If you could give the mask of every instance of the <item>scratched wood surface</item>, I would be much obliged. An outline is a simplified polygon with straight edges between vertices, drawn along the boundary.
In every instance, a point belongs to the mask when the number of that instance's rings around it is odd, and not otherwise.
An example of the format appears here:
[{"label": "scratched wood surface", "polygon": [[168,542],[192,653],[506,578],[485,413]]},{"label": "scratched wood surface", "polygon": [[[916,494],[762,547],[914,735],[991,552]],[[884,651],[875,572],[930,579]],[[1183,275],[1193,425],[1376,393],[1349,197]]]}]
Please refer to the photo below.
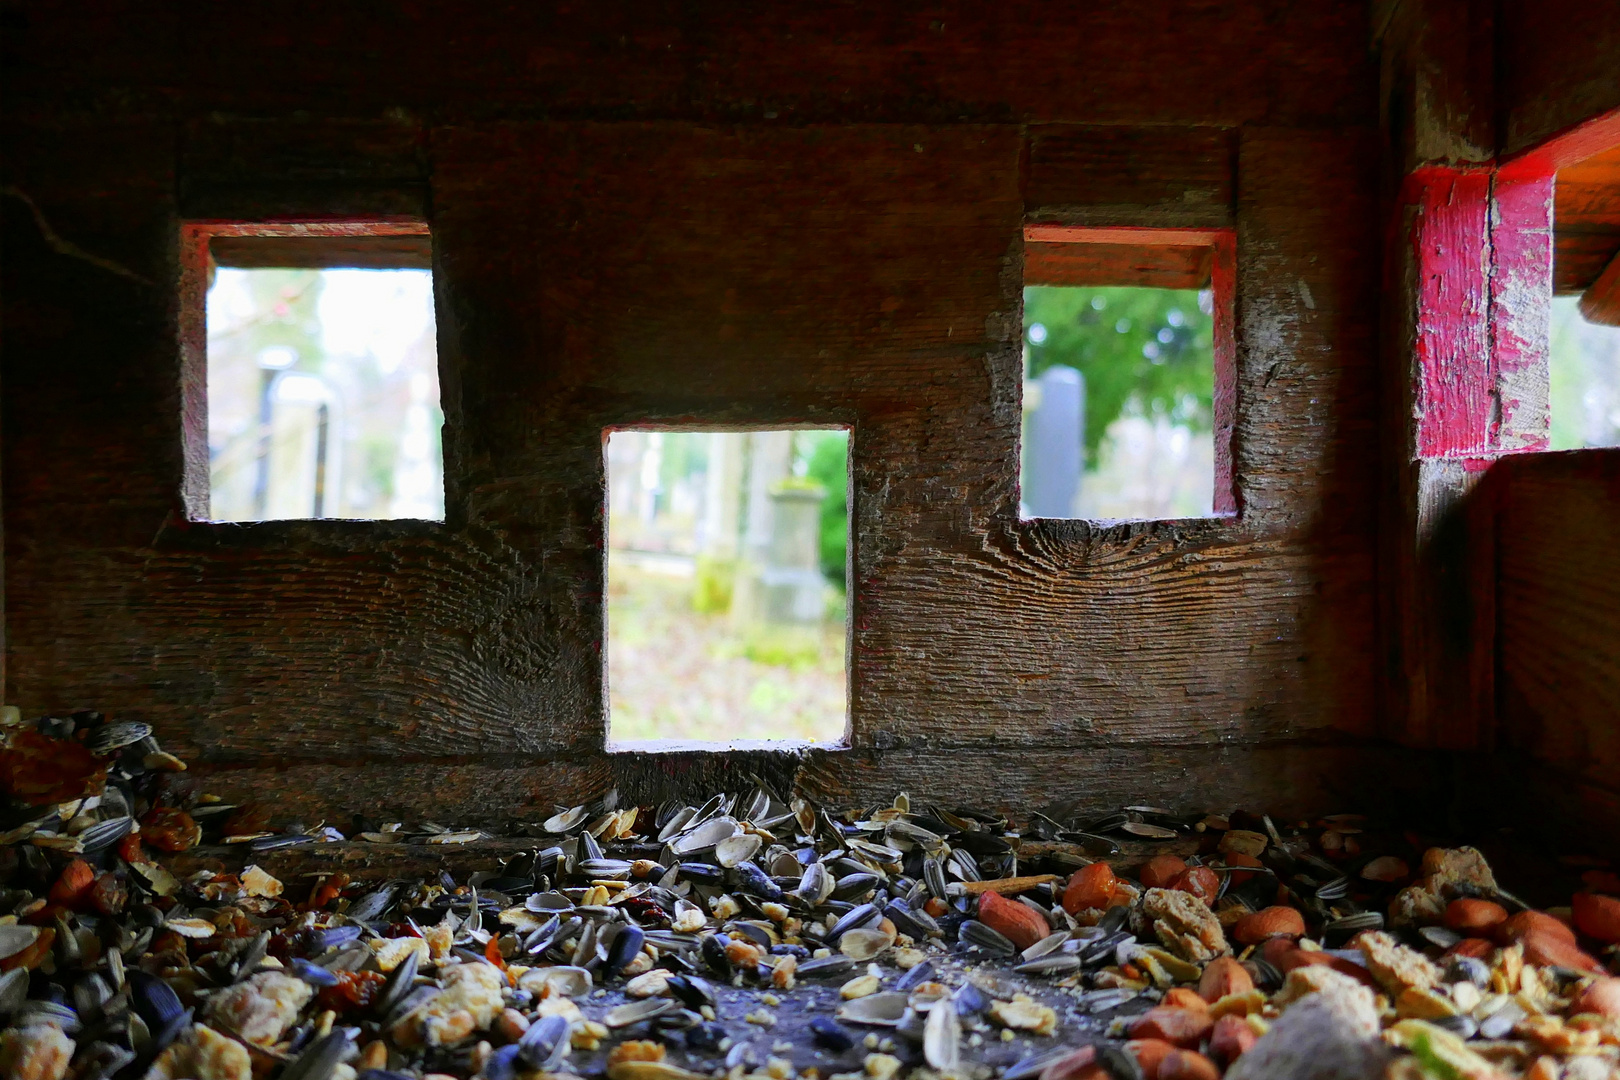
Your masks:
[{"label": "scratched wood surface", "polygon": [[374,10],[303,0],[283,4],[272,21],[237,6],[99,1],[65,10],[34,8],[8,35],[8,76],[28,89],[79,95],[126,91],[126,105],[178,94],[181,105],[260,117],[299,110],[358,118],[421,111],[445,117],[770,118],[786,121],[1080,121],[1096,124],[1337,124],[1360,121],[1370,108],[1365,5],[1341,0],[1306,5],[1170,3],[1017,0],[993,8],[965,0],[901,7],[806,7],[778,0],[747,6],[657,1],[608,6],[498,1],[471,6],[450,0],[404,0],[379,19]]},{"label": "scratched wood surface", "polygon": [[1592,284],[1620,251],[1620,145],[1610,150],[1559,170],[1554,188],[1554,290],[1561,294],[1580,293]]},{"label": "scratched wood surface", "polygon": [[1199,289],[1209,286],[1213,264],[1213,248],[1184,245],[1161,247],[1121,244],[1061,243],[1025,242],[1023,254],[1025,284],[1061,286],[1131,286],[1173,289]]},{"label": "scratched wood surface", "polygon": [[[1185,801],[1345,809],[1375,776],[1412,777],[1354,738],[1374,732],[1376,137],[1361,5],[1179,7],[1174,19],[1125,3],[1051,11],[1014,36],[965,7],[854,19],[776,7],[730,21],[700,10],[623,15],[456,8],[454,35],[427,3],[361,31],[348,9],[318,9],[265,28],[226,8],[115,12],[78,33],[44,13],[10,36],[7,180],[6,215],[5,493],[9,700],[32,712],[88,704],[151,721],[215,791],[279,794],[304,814],[374,803],[441,815],[513,813],[615,782],[700,791],[739,759],[602,752],[602,428],[631,421],[854,424],[853,749],[756,763],[812,790],[864,799],[898,788],[1020,807],[1048,798],[1111,800],[1179,783]],[[179,217],[414,212],[432,220],[446,429],[446,523],[205,525],[184,520],[175,298]],[[1238,288],[1233,518],[1159,524],[1020,523],[1016,517],[1021,226],[1033,214],[1050,221],[1235,227]]]},{"label": "scratched wood surface", "polygon": [[1496,104],[1501,152],[1506,156],[1535,145],[1600,113],[1620,108],[1620,81],[1615,58],[1620,55],[1620,7],[1605,0],[1538,0],[1534,3],[1516,2],[1499,5],[1496,11],[1498,91]]},{"label": "scratched wood surface", "polygon": [[1587,450],[1524,457],[1499,463],[1492,480],[1498,483],[1499,648],[1500,652],[1499,720],[1501,745],[1536,762],[1553,780],[1542,787],[1566,787],[1561,803],[1584,812],[1568,816],[1596,831],[1620,835],[1620,686],[1620,562],[1612,538],[1615,520],[1620,520],[1620,450]]}]

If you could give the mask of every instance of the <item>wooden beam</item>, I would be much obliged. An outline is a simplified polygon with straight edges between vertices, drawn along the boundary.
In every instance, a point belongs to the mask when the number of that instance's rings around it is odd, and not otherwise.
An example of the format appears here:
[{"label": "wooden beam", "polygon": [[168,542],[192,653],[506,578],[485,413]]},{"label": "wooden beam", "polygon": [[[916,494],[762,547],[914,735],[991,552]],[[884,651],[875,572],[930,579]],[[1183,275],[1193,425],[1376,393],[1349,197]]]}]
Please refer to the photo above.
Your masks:
[{"label": "wooden beam", "polygon": [[1024,230],[1025,243],[1050,243],[1173,246],[1210,246],[1230,230],[1206,228],[1160,227],[1099,227],[1041,223],[1025,225]]},{"label": "wooden beam", "polygon": [[1596,281],[1582,295],[1578,304],[1581,315],[1590,322],[1612,326],[1620,326],[1620,253],[1617,253]]},{"label": "wooden beam", "polygon": [[1555,229],[1554,288],[1559,295],[1579,294],[1592,285],[1620,250],[1620,140],[1607,150],[1559,169],[1556,175],[1555,205],[1553,218]]},{"label": "wooden beam", "polygon": [[426,235],[416,234],[399,236],[214,236],[209,243],[210,252],[217,266],[241,268],[311,268],[432,269],[432,239]]},{"label": "wooden beam", "polygon": [[1094,287],[1109,286],[1129,286],[1177,289],[1201,289],[1210,284],[1214,250],[1200,246],[1038,242],[1025,245],[1024,284],[1032,285]]}]

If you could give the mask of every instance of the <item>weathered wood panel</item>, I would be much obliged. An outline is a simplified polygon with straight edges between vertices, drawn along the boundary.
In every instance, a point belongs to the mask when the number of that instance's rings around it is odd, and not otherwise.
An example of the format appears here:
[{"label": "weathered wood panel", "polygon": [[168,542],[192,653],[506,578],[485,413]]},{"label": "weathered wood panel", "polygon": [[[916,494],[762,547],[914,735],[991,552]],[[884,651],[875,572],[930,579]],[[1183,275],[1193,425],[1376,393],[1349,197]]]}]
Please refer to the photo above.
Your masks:
[{"label": "weathered wood panel", "polygon": [[1499,6],[1497,44],[1499,139],[1503,157],[1526,150],[1599,114],[1620,107],[1620,6],[1601,0],[1516,0]]},{"label": "weathered wood panel", "polygon": [[1620,251],[1620,145],[1612,149],[1561,169],[1556,174],[1553,221],[1555,227],[1554,288],[1559,294],[1580,293],[1593,283]]},{"label": "weathered wood panel", "polygon": [[1605,815],[1588,821],[1620,829],[1620,741],[1620,556],[1614,544],[1614,525],[1620,518],[1620,450],[1590,450],[1541,455],[1502,462],[1493,469],[1498,509],[1499,724],[1501,744],[1538,762],[1573,786],[1575,802],[1589,801],[1594,811],[1607,807]]},{"label": "weathered wood panel", "polygon": [[1237,139],[1234,131],[1215,128],[1157,127],[1150,128],[1050,123],[1031,128],[1025,199],[1034,220],[1077,225],[1119,226],[1228,227],[1232,223]]},{"label": "weathered wood panel", "polygon": [[[913,794],[1016,805],[1185,789],[1185,800],[1342,809],[1377,776],[1409,777],[1337,733],[1372,731],[1375,229],[1371,88],[1358,5],[1146,11],[1136,4],[1049,10],[1016,35],[959,9],[853,18],[770,9],[744,17],[656,7],[630,15],[457,10],[454,35],[437,7],[416,3],[362,40],[344,8],[265,29],[249,50],[229,9],[162,9],[141,26],[107,18],[70,42],[49,14],[28,23],[6,181],[34,197],[48,232],[19,198],[6,198],[4,468],[10,700],[31,711],[91,703],[148,720],[219,789],[275,794],[309,815],[367,804],[411,815],[514,815],[615,782],[652,791],[716,786],[735,758],[607,755],[602,749],[602,429],[636,422],[852,423],[855,531],[852,751],[752,761],[840,801]],[[324,522],[221,526],[185,522],[176,291],[181,216],[425,213],[433,225],[446,429],[447,519],[443,525]],[[1235,228],[1237,339],[1232,463],[1241,514],[1204,522],[1108,525],[1017,521],[1020,266],[1025,218],[1050,212],[1099,224]],[[1338,762],[1363,762],[1337,790],[1319,786]],[[142,33],[173,36],[139,56]],[[97,49],[121,54],[92,78]],[[1094,121],[1026,129],[1023,119]]]},{"label": "weathered wood panel", "polygon": [[8,32],[9,76],[28,88],[83,98],[118,87],[141,99],[177,99],[197,116],[211,109],[267,117],[303,109],[358,118],[417,113],[442,118],[543,117],[872,122],[1037,122],[1327,125],[1364,120],[1372,107],[1363,4],[1342,0],[1308,4],[1179,2],[1172,4],[1024,0],[992,7],[966,0],[907,7],[813,6],[775,1],[751,5],[655,0],[613,6],[496,2],[469,6],[452,0],[404,0],[380,17],[375,9],[302,0],[281,5],[273,21],[238,6],[171,0],[139,4],[102,0],[89,6],[31,6]]},{"label": "weathered wood panel", "polygon": [[654,806],[666,798],[703,799],[718,791],[746,789],[755,774],[782,792],[796,789],[833,807],[872,807],[889,804],[899,791],[940,805],[981,807],[1024,818],[1033,808],[1062,816],[1106,812],[1151,794],[1157,804],[1185,812],[1246,808],[1292,818],[1397,805],[1415,817],[1440,810],[1450,793],[1441,756],[1341,738],[1309,739],[1261,746],[1219,745],[1148,746],[1091,738],[1066,747],[973,748],[945,754],[925,748],[782,752],[589,755],[573,760],[405,763],[388,766],[330,763],[208,771],[179,777],[180,786],[273,805],[277,818],[311,821],[326,817],[342,829],[356,812],[374,820],[456,820],[505,827],[539,818],[617,787],[623,800]]},{"label": "weathered wood panel", "polygon": [[1213,264],[1213,249],[1188,246],[1157,247],[1131,244],[1044,243],[1026,243],[1024,250],[1024,284],[1032,285],[1071,286],[1131,286],[1173,289],[1198,289],[1209,286]]}]

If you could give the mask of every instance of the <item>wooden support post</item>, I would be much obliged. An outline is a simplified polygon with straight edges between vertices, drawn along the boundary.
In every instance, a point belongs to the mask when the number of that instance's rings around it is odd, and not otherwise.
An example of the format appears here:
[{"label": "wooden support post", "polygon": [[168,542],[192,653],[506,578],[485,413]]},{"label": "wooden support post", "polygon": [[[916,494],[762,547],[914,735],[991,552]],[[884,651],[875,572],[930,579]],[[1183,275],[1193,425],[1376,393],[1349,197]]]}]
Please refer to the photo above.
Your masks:
[{"label": "wooden support post", "polygon": [[1381,50],[1387,189],[1391,192],[1385,266],[1386,474],[1381,550],[1387,734],[1411,745],[1459,750],[1490,749],[1495,729],[1494,529],[1482,477],[1499,455],[1544,448],[1547,430],[1546,323],[1551,291],[1551,177],[1537,174],[1505,178],[1497,176],[1493,97],[1491,11],[1473,0],[1421,0],[1393,7],[1375,24]]}]

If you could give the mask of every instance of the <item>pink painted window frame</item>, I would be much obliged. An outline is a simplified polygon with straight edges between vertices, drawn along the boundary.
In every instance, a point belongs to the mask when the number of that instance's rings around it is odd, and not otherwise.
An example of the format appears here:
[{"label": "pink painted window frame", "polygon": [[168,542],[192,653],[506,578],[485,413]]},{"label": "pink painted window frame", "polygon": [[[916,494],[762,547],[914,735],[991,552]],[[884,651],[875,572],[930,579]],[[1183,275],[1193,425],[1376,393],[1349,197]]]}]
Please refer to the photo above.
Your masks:
[{"label": "pink painted window frame", "polygon": [[181,390],[183,471],[180,497],[188,520],[202,522],[210,520],[210,465],[208,441],[206,304],[212,269],[210,242],[215,236],[284,238],[432,236],[425,219],[401,217],[331,219],[295,219],[264,221],[218,220],[189,220],[180,225],[177,329],[181,364]]},{"label": "pink painted window frame", "polygon": [[1215,470],[1212,509],[1214,518],[1237,517],[1240,512],[1234,468],[1234,437],[1237,407],[1236,341],[1236,231],[1229,228],[1111,227],[1029,224],[1024,227],[1024,243],[1086,243],[1148,247],[1202,247],[1211,251],[1211,288],[1213,292],[1213,357],[1214,371],[1212,415]]},{"label": "pink painted window frame", "polygon": [[1612,110],[1495,164],[1424,167],[1408,176],[1402,194],[1417,280],[1413,315],[1415,455],[1421,459],[1459,459],[1483,466],[1501,455],[1547,450],[1550,423],[1547,404],[1548,316],[1552,297],[1554,184],[1557,170],[1620,143],[1620,110]]}]

